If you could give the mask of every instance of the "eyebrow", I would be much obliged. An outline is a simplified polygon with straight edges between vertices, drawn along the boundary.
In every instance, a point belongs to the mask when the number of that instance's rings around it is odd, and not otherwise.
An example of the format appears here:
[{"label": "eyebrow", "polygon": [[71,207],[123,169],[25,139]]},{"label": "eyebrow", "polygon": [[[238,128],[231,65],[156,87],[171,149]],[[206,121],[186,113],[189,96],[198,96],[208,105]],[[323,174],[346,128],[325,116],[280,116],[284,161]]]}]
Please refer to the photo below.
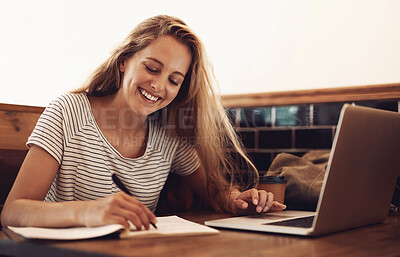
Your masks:
[{"label": "eyebrow", "polygon": [[[164,67],[164,64],[162,62],[155,58],[149,57],[146,58],[150,60],[151,60],[157,63],[163,67]],[[184,79],[185,77],[185,75],[178,71],[174,71],[176,72],[172,72],[179,75],[183,77]]]}]

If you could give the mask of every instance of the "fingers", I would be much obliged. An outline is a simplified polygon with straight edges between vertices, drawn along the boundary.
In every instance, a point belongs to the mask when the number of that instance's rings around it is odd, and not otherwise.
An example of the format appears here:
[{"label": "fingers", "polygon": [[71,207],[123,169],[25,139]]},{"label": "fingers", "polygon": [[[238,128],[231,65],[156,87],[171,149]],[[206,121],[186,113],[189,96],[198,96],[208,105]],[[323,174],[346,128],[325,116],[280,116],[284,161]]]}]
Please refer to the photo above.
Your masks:
[{"label": "fingers", "polygon": [[124,201],[120,203],[120,207],[127,210],[128,212],[128,216],[124,216],[128,219],[140,230],[142,224],[146,228],[144,229],[149,229],[150,227],[150,223],[156,223],[156,217],[145,205],[135,198],[126,194],[123,193],[123,195]]},{"label": "fingers", "polygon": [[[252,203],[253,205],[257,205],[259,202],[259,198],[258,191],[255,189],[251,189],[246,191],[245,191],[239,194],[236,200],[241,200],[241,202]],[[247,206],[246,207],[247,209]]]},{"label": "fingers", "polygon": [[106,224],[117,223],[129,228],[128,220],[135,226],[137,230],[141,230],[143,226],[147,231],[150,227],[150,223],[156,223],[156,218],[154,214],[144,205],[137,199],[122,192],[120,192],[104,199],[103,203],[102,201],[103,208],[101,225]]},{"label": "fingers", "polygon": [[286,209],[287,206],[283,204],[276,201],[273,201],[273,203],[270,209],[272,211],[284,211],[282,210]]},{"label": "fingers", "polygon": [[273,193],[269,192],[267,192],[264,190],[259,190],[258,193],[259,200],[257,205],[256,207],[256,211],[257,213],[266,212],[270,209],[273,203],[274,196]]},{"label": "fingers", "polygon": [[266,191],[262,190],[260,190],[259,192],[258,190],[259,201],[257,206],[256,207],[256,211],[257,213],[261,213],[265,208],[266,202],[267,204],[268,195]]},{"label": "fingers", "polygon": [[265,205],[263,209],[263,212],[267,212],[271,207],[273,203],[274,196],[273,193],[269,192],[267,194],[267,200]]},{"label": "fingers", "polygon": [[[248,202],[251,202],[255,207],[255,211],[258,213],[265,212],[269,210],[272,205],[274,195],[270,192],[267,193],[265,190],[258,190],[253,188],[242,193],[238,198]],[[242,206],[244,207],[244,205],[242,202]],[[248,207],[247,205],[246,208]]]},{"label": "fingers", "polygon": [[113,224],[119,224],[123,225],[126,229],[129,229],[130,225],[125,218],[122,218],[124,217],[113,215],[110,219],[110,223]]},{"label": "fingers", "polygon": [[271,210],[276,211],[283,211],[287,206],[276,201],[274,201],[274,197],[273,193],[262,190],[250,189],[239,194],[233,204],[232,212],[235,214],[244,214],[259,213],[266,212]]},{"label": "fingers", "polygon": [[128,220],[132,222],[138,230],[141,230],[142,226],[147,230],[150,228],[150,223],[156,223],[156,217],[145,205],[135,198],[124,193],[121,193],[124,201],[121,201],[119,207],[120,205],[121,210],[120,214]]},{"label": "fingers", "polygon": [[143,226],[147,231],[149,228],[149,221],[148,219],[139,208],[133,207],[135,208],[128,208],[130,209],[119,207],[121,208],[116,208],[112,211],[114,211],[113,215],[119,216],[123,218],[127,221],[129,221],[135,226],[137,230],[141,230]]},{"label": "fingers", "polygon": [[234,203],[237,208],[244,210],[248,208],[248,203],[246,201],[239,199],[234,202]]},{"label": "fingers", "polygon": [[244,212],[243,211],[248,209],[250,203],[251,206],[256,205],[257,205],[259,201],[257,190],[253,189],[250,189],[239,194],[235,200],[234,199],[232,211],[235,214],[244,214]]}]

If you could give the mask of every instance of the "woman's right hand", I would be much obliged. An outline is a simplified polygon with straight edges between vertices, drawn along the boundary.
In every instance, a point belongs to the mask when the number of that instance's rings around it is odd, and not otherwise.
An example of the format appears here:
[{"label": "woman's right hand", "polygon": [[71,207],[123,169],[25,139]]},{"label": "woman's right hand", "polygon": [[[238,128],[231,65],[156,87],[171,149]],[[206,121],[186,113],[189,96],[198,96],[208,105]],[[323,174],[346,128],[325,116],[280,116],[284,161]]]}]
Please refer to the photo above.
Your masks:
[{"label": "woman's right hand", "polygon": [[83,225],[90,227],[111,224],[120,224],[129,229],[129,220],[135,226],[137,230],[141,230],[143,226],[147,231],[150,227],[150,222],[156,223],[156,217],[145,205],[135,198],[123,192],[119,192],[112,195],[98,200],[85,202],[85,203],[82,207],[80,218]]}]

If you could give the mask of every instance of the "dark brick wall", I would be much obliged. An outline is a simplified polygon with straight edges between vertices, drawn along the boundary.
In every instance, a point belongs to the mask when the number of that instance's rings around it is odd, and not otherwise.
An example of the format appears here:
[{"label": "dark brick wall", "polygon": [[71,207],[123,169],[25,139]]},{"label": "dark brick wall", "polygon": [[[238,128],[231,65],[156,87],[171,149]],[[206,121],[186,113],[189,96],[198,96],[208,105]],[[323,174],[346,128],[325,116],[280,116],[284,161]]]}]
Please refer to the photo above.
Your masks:
[{"label": "dark brick wall", "polygon": [[[300,156],[310,150],[330,149],[333,141],[341,109],[344,103],[330,103],[302,105],[280,106],[264,106],[248,108],[228,108],[227,111],[232,122],[235,126],[239,136],[261,174],[265,173],[268,169],[272,160],[278,153],[285,152],[295,154]],[[354,104],[392,111],[399,112],[399,101],[363,101],[351,103]]]}]

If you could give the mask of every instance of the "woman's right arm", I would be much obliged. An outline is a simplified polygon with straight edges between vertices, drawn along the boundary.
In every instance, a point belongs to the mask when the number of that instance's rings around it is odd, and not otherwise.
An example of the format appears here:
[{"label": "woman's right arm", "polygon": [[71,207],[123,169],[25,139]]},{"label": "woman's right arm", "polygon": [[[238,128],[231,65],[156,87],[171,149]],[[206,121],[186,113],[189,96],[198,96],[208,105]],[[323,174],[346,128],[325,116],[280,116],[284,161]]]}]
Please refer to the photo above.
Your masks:
[{"label": "woman's right arm", "polygon": [[156,219],[153,213],[140,202],[136,199],[122,192],[110,196],[96,201],[81,201],[47,202],[43,201],[56,175],[59,168],[58,162],[48,153],[38,146],[32,145],[21,167],[17,177],[6,201],[1,216],[1,222],[3,226],[25,226],[48,227],[92,226],[110,224],[121,224],[127,227],[129,226],[127,222],[129,220],[139,229],[143,226],[148,230],[150,221],[156,224]]}]

